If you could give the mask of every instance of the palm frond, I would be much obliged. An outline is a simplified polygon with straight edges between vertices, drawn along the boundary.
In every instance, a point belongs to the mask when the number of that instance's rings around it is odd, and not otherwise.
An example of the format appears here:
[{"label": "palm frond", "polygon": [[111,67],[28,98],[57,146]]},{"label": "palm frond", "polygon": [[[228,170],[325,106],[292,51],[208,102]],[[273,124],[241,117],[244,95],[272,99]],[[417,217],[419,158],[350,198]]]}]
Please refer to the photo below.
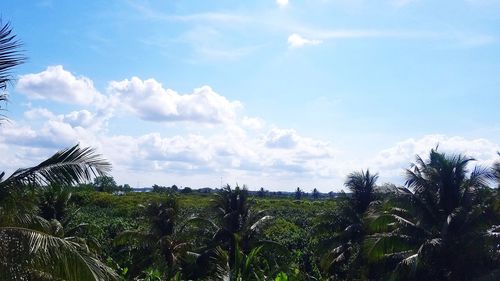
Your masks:
[{"label": "palm frond", "polygon": [[[10,249],[1,253],[0,258],[3,262],[0,265],[0,273],[4,273],[8,276],[22,275],[33,270],[50,273],[52,276],[70,281],[77,280],[117,280],[117,275],[113,270],[105,265],[89,253],[81,250],[76,244],[67,240],[36,230],[18,227],[0,227],[0,249]],[[10,263],[21,257],[25,262],[20,266]],[[8,244],[13,242],[17,243],[18,248],[11,248]],[[18,272],[11,272],[17,268]]]},{"label": "palm frond", "polygon": [[30,184],[47,185],[53,184],[72,185],[84,181],[89,181],[93,176],[104,175],[111,170],[111,165],[106,160],[102,159],[100,155],[96,154],[94,149],[88,147],[82,148],[78,144],[70,148],[65,149],[56,153],[48,159],[36,166],[31,168],[19,169],[4,181],[0,183],[0,187],[23,186]]},{"label": "palm frond", "polygon": [[[0,90],[5,90],[8,84],[12,79],[10,72],[11,69],[18,65],[23,63],[26,59],[22,54],[19,49],[22,45],[21,42],[16,39],[16,35],[13,34],[12,29],[9,22],[2,24],[0,19],[0,84]],[[4,95],[0,95],[0,101],[6,98]]]}]

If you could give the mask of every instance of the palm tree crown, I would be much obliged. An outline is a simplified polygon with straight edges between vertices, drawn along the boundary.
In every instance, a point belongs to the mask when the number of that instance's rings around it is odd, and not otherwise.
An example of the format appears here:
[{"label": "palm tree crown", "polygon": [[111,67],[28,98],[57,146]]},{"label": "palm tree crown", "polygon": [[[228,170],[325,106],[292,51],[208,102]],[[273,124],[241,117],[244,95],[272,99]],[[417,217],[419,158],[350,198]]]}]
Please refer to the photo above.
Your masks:
[{"label": "palm tree crown", "polygon": [[367,209],[370,203],[374,198],[374,191],[376,182],[378,178],[378,174],[371,174],[369,170],[363,171],[358,172],[353,172],[349,174],[345,183],[344,184],[352,193],[352,198],[354,207],[359,214],[364,213]]},{"label": "palm tree crown", "polygon": [[491,270],[494,263],[490,252],[486,250],[491,242],[489,228],[495,215],[491,206],[485,203],[481,194],[488,191],[487,182],[493,177],[487,168],[475,167],[469,174],[466,165],[475,159],[461,155],[448,155],[432,149],[427,161],[417,156],[417,161],[407,171],[407,188],[399,188],[395,197],[388,200],[379,206],[379,210],[371,217],[371,227],[375,232],[367,241],[368,255],[372,261],[384,261],[387,266],[393,266],[397,269],[395,278],[405,278],[409,280],[471,280]]}]

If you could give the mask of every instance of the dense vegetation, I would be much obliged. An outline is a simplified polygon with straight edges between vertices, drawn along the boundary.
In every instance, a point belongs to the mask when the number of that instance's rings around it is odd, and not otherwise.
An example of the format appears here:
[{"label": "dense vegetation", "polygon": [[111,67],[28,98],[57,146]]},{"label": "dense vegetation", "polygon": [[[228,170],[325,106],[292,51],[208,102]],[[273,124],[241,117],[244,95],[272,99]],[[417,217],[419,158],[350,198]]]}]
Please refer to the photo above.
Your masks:
[{"label": "dense vegetation", "polygon": [[[129,185],[118,186],[109,174],[111,166],[91,149],[77,145],[59,152],[34,167],[19,169],[9,176],[0,172],[0,280],[341,280],[500,280],[500,161],[491,167],[470,167],[474,159],[461,155],[450,155],[432,149],[426,158],[418,157],[406,172],[406,185],[399,188],[391,184],[377,185],[378,176],[367,170],[348,174],[345,184],[350,193],[325,198],[315,188],[309,197],[299,187],[292,196],[273,196],[262,189],[253,196],[244,188],[227,186],[214,193],[206,193],[185,188],[153,186],[150,193],[134,193]],[[4,25],[0,31],[0,102],[7,98],[3,91],[10,80],[9,70],[25,59],[16,51],[19,46],[8,25]]]},{"label": "dense vegetation", "polygon": [[[345,185],[351,192],[334,198],[322,198],[318,191],[307,196],[299,189],[295,194],[270,197],[268,192],[256,192],[252,197],[245,188],[227,186],[212,193],[156,186],[151,192],[138,193],[125,186],[117,186],[112,177],[107,176],[110,166],[90,149],[75,146],[57,153],[35,167],[18,170],[10,176],[1,175],[0,190],[0,275],[7,280],[498,280],[500,271],[500,197],[498,190],[499,162],[491,168],[475,167],[469,173],[467,168],[473,159],[460,155],[448,155],[433,149],[425,160],[419,157],[406,172],[406,187],[398,187],[388,184],[377,186],[377,175],[367,170],[348,174]],[[95,176],[93,184],[78,184]]]}]

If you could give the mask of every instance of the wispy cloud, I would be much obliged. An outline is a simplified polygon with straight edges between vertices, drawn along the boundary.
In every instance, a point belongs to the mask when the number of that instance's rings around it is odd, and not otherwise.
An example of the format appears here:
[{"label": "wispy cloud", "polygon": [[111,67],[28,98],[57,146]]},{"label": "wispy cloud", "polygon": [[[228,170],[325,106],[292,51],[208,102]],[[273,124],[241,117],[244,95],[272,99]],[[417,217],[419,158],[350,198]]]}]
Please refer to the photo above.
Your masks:
[{"label": "wispy cloud", "polygon": [[288,37],[288,42],[289,46],[293,48],[297,48],[302,47],[308,45],[317,45],[322,43],[322,40],[310,39],[305,38],[298,34],[294,33]]},{"label": "wispy cloud", "polygon": [[439,37],[439,33],[435,32],[423,31],[399,30],[370,29],[318,29],[302,27],[299,29],[302,33],[312,37],[318,38],[323,40],[330,39],[345,39],[368,38],[404,38],[409,39],[416,38],[414,39],[425,38],[435,38]]},{"label": "wispy cloud", "polygon": [[153,8],[148,5],[144,4],[140,4],[135,2],[131,2],[130,5],[134,10],[147,19],[152,20],[170,21],[193,22],[219,22],[223,23],[232,22],[246,22],[250,20],[248,17],[234,13],[218,12],[210,12],[187,14],[180,15],[176,14],[170,14],[162,12]]},{"label": "wispy cloud", "polygon": [[[355,39],[389,39],[412,40],[433,40],[440,43],[460,48],[469,48],[480,47],[496,43],[499,41],[497,37],[487,33],[468,31],[446,30],[431,31],[419,30],[395,30],[373,29],[324,29],[299,26],[294,29],[294,33],[288,39],[288,43],[293,47],[300,47],[306,45],[316,45],[328,40]],[[315,38],[313,40],[307,38]]]}]

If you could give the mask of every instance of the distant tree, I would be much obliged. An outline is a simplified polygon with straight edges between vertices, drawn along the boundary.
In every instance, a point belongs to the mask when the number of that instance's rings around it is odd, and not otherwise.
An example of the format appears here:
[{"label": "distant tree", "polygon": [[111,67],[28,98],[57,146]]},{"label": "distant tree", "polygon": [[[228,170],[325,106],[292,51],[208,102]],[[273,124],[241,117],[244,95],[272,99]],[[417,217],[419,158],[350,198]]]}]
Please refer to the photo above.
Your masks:
[{"label": "distant tree", "polygon": [[314,188],[312,192],[312,198],[316,200],[317,199],[320,197],[320,192],[316,189],[318,188]]},{"label": "distant tree", "polygon": [[329,198],[331,199],[335,198],[335,193],[332,191],[331,190],[328,194]]},{"label": "distant tree", "polygon": [[260,198],[264,198],[266,195],[267,192],[262,186],[258,192],[257,191],[257,196]]},{"label": "distant tree", "polygon": [[164,187],[166,186],[162,186],[155,184],[152,187],[152,192],[162,193],[164,192],[168,192],[170,188]]},{"label": "distant tree", "polygon": [[301,187],[297,187],[296,191],[295,192],[295,199],[297,200],[301,200],[303,193],[303,191],[299,188]]},{"label": "distant tree", "polygon": [[175,184],[171,186],[171,191],[176,192],[180,189],[178,188]]},{"label": "distant tree", "polygon": [[94,186],[95,191],[103,192],[112,193],[118,190],[118,187],[113,177],[111,176],[99,176],[94,179],[93,187]]},{"label": "distant tree", "polygon": [[120,185],[118,188],[119,191],[127,193],[127,192],[131,192],[133,191],[132,187],[128,184],[123,184],[125,185]]},{"label": "distant tree", "polygon": [[189,187],[184,187],[180,192],[184,194],[192,193],[193,190]]}]

